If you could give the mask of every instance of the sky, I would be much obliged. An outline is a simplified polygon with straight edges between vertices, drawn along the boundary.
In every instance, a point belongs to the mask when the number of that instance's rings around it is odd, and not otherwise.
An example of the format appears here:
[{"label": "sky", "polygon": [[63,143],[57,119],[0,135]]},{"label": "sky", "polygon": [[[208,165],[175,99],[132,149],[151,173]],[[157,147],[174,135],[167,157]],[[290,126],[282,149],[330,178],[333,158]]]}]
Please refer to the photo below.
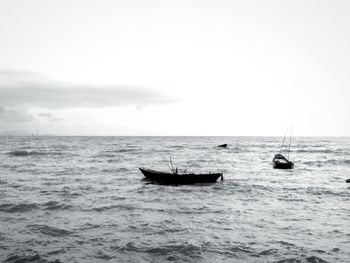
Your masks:
[{"label": "sky", "polygon": [[287,126],[293,125],[293,134],[297,136],[350,136],[349,107],[350,89],[350,1],[298,0],[291,1],[275,0],[205,0],[199,1],[119,0],[0,0],[0,132],[23,130],[30,133],[61,135],[137,135],[240,136],[283,136]]}]

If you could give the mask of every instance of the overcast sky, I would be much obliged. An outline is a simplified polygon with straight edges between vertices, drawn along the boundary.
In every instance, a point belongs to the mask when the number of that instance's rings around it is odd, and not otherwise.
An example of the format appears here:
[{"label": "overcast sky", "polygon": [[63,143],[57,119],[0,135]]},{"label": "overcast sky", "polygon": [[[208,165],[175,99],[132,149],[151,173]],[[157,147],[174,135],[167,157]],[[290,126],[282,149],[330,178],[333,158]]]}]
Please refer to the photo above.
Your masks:
[{"label": "overcast sky", "polygon": [[350,136],[349,107],[350,89],[350,1],[318,1],[204,0],[200,1],[132,0],[119,1],[91,0],[0,0],[0,132],[8,130],[22,130],[44,134],[75,135],[284,135],[285,127],[293,123],[295,135],[341,135]]}]

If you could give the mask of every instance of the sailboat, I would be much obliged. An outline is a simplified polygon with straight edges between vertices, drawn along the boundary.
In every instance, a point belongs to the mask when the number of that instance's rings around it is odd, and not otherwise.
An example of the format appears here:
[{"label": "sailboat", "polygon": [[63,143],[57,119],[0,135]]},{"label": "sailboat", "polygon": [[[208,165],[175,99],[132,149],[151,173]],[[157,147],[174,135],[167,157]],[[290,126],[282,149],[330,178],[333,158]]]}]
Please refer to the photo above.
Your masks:
[{"label": "sailboat", "polygon": [[[279,153],[274,155],[273,160],[273,168],[276,169],[292,169],[294,168],[294,164],[293,162],[289,160],[290,149],[291,143],[292,134],[292,130],[291,128],[291,132],[289,145],[288,154],[286,158],[282,153],[282,151],[286,135],[286,132],[284,137],[280,148],[280,152]],[[286,131],[287,133],[287,130]]]}]

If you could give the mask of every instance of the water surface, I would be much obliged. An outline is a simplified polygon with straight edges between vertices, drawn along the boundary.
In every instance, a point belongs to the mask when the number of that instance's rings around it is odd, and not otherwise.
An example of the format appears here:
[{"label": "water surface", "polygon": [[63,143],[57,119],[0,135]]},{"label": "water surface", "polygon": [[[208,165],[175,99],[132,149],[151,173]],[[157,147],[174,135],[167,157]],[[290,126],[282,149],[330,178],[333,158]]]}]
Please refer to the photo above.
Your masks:
[{"label": "water surface", "polygon": [[[240,262],[348,262],[350,255],[350,185],[344,182],[350,176],[350,138],[293,138],[291,158],[295,163],[295,170],[274,170],[271,163],[272,157],[279,149],[281,138],[257,137],[0,137],[0,261],[13,262]],[[214,184],[202,185],[171,186],[151,184],[144,180],[137,167],[143,167],[164,170],[168,169],[161,159],[171,156],[178,168],[185,168],[193,163],[192,172],[223,172],[225,180]],[[228,144],[228,149],[215,147],[224,143]]]}]

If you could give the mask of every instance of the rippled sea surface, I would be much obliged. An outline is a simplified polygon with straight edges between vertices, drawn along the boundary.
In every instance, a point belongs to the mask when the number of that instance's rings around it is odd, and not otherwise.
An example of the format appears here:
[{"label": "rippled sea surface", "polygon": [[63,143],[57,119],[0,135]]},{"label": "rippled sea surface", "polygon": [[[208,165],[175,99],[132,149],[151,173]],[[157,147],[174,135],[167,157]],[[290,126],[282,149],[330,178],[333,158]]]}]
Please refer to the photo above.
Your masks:
[{"label": "rippled sea surface", "polygon": [[[9,262],[240,262],[350,262],[350,184],[344,183],[350,176],[350,138],[293,138],[290,157],[295,163],[295,170],[274,170],[271,163],[272,157],[279,149],[282,138],[256,137],[0,137],[0,261]],[[137,167],[143,167],[164,170],[168,169],[161,159],[170,157],[179,168],[184,168],[193,162],[192,172],[219,171],[224,172],[224,180],[213,184],[174,186],[152,184],[144,180]],[[229,144],[227,149],[215,147],[224,143]]]}]

